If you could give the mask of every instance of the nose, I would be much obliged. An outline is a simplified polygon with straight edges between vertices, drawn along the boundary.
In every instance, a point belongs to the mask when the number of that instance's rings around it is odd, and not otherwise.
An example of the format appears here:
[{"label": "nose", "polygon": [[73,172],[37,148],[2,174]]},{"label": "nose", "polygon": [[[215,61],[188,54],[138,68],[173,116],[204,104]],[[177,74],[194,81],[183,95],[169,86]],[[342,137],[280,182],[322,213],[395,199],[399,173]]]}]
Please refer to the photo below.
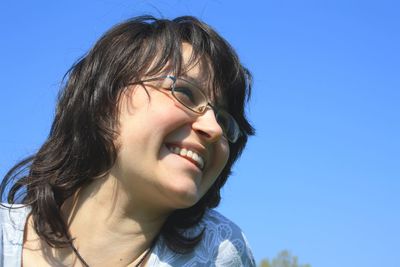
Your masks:
[{"label": "nose", "polygon": [[204,114],[197,116],[196,120],[193,122],[192,127],[201,137],[205,139],[209,142],[212,143],[218,141],[223,135],[223,131],[221,127],[218,123],[214,112],[213,109],[209,108]]}]

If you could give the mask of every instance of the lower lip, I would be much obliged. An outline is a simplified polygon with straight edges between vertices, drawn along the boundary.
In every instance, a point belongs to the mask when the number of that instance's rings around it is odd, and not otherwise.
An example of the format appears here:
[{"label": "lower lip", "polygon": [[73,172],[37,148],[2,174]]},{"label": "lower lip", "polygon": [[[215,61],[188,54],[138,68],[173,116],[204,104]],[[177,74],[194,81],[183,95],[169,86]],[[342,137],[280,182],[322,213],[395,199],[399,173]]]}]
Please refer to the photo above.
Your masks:
[{"label": "lower lip", "polygon": [[177,154],[173,152],[166,146],[166,149],[172,154],[180,158],[180,159],[184,159],[185,161],[190,163],[191,165],[196,167],[196,169],[201,171],[203,170],[199,167],[197,163],[187,158]]}]

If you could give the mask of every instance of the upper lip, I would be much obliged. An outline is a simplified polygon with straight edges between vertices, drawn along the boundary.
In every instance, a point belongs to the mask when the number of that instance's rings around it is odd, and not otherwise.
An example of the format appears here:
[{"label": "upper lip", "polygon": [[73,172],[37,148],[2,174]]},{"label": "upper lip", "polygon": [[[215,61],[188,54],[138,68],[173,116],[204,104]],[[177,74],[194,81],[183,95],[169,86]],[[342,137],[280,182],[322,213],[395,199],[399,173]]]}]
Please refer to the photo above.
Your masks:
[{"label": "upper lip", "polygon": [[200,157],[201,156],[204,161],[204,165],[205,167],[208,161],[208,151],[203,145],[196,143],[190,142],[184,141],[186,142],[166,142],[166,145],[170,147],[176,147],[188,149],[192,151],[197,153]]}]

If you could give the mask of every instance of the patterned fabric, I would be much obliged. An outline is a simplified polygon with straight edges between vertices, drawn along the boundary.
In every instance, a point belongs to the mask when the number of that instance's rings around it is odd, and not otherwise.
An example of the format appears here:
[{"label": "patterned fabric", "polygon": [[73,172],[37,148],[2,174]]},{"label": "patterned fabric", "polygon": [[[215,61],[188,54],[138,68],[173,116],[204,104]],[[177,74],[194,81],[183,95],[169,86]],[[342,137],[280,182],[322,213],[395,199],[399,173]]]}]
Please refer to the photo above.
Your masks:
[{"label": "patterned fabric", "polygon": [[255,262],[252,255],[249,245],[244,235],[239,227],[216,211],[209,209],[198,226],[189,230],[188,234],[198,233],[201,229],[206,228],[203,238],[199,245],[190,253],[184,254],[177,254],[172,252],[161,238],[157,243],[148,262],[150,266],[180,266],[184,267],[207,266],[225,267],[226,266],[255,266]]},{"label": "patterned fabric", "polygon": [[[192,252],[184,254],[177,254],[170,250],[162,237],[157,241],[150,256],[146,266],[158,266],[167,267],[174,266],[185,267],[208,266],[224,267],[227,266],[256,266],[248,243],[244,235],[239,227],[216,211],[212,210],[208,210],[200,223],[195,227],[188,230],[185,234],[192,234],[197,233],[206,227],[203,237],[201,241]],[[21,205],[13,205],[14,209],[10,209],[0,206],[0,267],[20,267],[21,265],[23,234],[26,219],[30,211],[30,207],[24,207]]]},{"label": "patterned fabric", "polygon": [[22,248],[23,240],[23,235],[26,218],[30,211],[30,209],[22,206],[23,205],[13,205],[13,209],[6,208],[1,205],[8,206],[10,205],[1,203],[0,208],[0,267],[20,267],[21,265]]}]

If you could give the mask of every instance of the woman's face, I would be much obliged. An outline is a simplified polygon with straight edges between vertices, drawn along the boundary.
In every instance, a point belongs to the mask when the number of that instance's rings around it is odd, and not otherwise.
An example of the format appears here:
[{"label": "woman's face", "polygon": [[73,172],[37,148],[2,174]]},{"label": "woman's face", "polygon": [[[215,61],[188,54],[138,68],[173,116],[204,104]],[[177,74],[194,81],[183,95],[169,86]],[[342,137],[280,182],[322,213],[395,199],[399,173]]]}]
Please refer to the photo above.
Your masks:
[{"label": "woman's face", "polygon": [[[146,89],[141,85],[133,85],[121,97],[119,108],[119,136],[116,142],[118,149],[117,161],[111,172],[121,183],[135,200],[145,201],[150,204],[169,209],[187,208],[195,204],[207,191],[212,185],[226,164],[229,153],[229,145],[223,134],[222,130],[215,118],[214,112],[210,109],[200,116],[187,109],[175,100],[170,91],[159,89],[167,84],[168,80],[145,83]],[[195,65],[185,73],[185,77],[195,81],[201,81],[203,76],[199,65]],[[191,46],[183,44],[183,56],[185,63],[189,60],[191,53]],[[207,93],[208,88],[199,84],[202,89]]]}]

